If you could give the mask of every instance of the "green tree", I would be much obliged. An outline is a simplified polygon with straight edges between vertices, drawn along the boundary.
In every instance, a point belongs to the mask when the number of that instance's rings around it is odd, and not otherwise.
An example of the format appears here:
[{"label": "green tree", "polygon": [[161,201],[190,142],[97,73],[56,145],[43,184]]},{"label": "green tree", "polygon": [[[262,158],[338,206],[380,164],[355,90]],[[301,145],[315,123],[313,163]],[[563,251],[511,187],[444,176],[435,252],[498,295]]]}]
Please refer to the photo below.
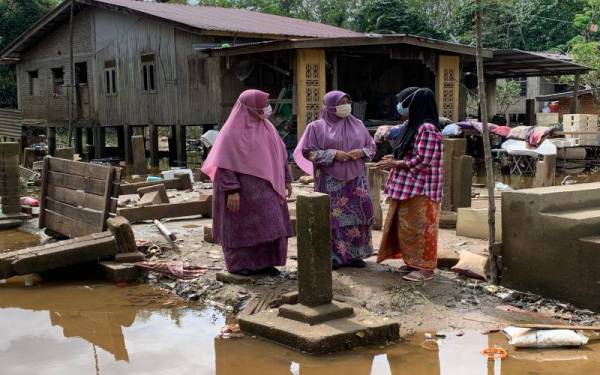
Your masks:
[{"label": "green tree", "polygon": [[443,31],[434,29],[427,20],[424,13],[418,11],[410,6],[408,0],[368,0],[360,7],[356,11],[354,22],[355,29],[366,32],[383,33],[404,33],[436,38],[444,38]]},{"label": "green tree", "polygon": [[506,123],[509,124],[510,122],[510,117],[508,111],[511,107],[519,102],[520,98],[521,87],[519,83],[513,80],[498,80],[496,90],[496,101],[498,113],[504,114],[506,119]]},{"label": "green tree", "polygon": [[[0,50],[4,48],[53,7],[58,2],[54,0],[0,0]],[[0,107],[17,107],[17,92],[16,77],[14,67],[4,65],[0,65]]]}]

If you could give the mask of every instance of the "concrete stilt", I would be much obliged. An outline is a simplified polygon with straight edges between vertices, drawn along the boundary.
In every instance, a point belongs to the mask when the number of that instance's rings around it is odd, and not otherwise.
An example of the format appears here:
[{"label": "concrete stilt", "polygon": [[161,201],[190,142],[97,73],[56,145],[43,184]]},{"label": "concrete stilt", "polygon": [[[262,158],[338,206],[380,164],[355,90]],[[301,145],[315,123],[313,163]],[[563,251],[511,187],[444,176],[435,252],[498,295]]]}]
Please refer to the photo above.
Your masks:
[{"label": "concrete stilt", "polygon": [[177,165],[184,168],[187,164],[187,144],[186,127],[182,125],[178,125],[176,128],[176,145],[177,161]]},{"label": "concrete stilt", "polygon": [[133,170],[135,174],[140,175],[144,175],[148,173],[147,169],[145,147],[145,143],[144,136],[140,135],[137,135],[132,137],[131,136],[133,159]]},{"label": "concrete stilt", "polygon": [[287,304],[280,307],[278,311],[272,310],[265,310],[253,315],[244,315],[239,318],[239,323],[242,330],[265,337],[300,350],[315,354],[345,350],[362,345],[379,345],[397,341],[399,337],[399,325],[386,318],[378,318],[360,309],[355,309],[351,306],[332,301],[331,245],[329,199],[328,195],[317,193],[298,195],[297,205],[298,231],[298,304]]},{"label": "concrete stilt", "polygon": [[366,166],[367,177],[369,186],[369,191],[371,199],[373,206],[374,222],[371,229],[377,230],[381,230],[383,223],[383,212],[381,204],[381,190],[383,182],[383,177],[382,173],[372,168],[374,167],[375,163],[367,163]]},{"label": "concrete stilt", "polygon": [[46,129],[47,142],[48,150],[48,154],[52,156],[55,156],[56,148],[56,128],[48,126]]},{"label": "concrete stilt", "polygon": [[153,169],[159,167],[159,148],[158,131],[158,127],[155,125],[149,125],[149,141],[150,161],[150,165]]},{"label": "concrete stilt", "polygon": [[129,163],[133,162],[132,143],[132,139],[133,131],[132,127],[128,125],[124,125],[123,127],[124,139],[124,149],[123,147],[124,157],[125,161],[129,164]]},{"label": "concrete stilt", "polygon": [[75,138],[74,142],[75,152],[81,156],[83,153],[83,144],[82,129],[81,127],[77,127],[76,129],[75,127]]}]

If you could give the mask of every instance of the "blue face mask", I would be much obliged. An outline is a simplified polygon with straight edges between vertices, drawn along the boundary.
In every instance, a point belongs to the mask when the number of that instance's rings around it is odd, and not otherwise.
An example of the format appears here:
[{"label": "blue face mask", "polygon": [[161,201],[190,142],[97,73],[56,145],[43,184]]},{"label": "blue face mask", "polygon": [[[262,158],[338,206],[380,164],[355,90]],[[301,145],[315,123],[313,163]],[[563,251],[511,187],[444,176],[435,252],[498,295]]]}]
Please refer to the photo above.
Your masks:
[{"label": "blue face mask", "polygon": [[402,103],[397,103],[397,107],[396,107],[398,114],[404,117],[408,117],[408,113],[409,109],[402,106]]}]

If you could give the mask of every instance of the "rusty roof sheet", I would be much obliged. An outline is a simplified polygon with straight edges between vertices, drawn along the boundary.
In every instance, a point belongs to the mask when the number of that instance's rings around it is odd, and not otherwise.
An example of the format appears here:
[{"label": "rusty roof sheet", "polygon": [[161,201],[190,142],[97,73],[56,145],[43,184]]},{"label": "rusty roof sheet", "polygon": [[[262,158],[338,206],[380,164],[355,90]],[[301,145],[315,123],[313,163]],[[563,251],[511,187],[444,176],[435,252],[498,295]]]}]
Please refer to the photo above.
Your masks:
[{"label": "rusty roof sheet", "polygon": [[129,0],[93,0],[86,3],[97,3],[124,8],[156,17],[175,22],[195,28],[212,31],[271,36],[322,37],[344,37],[362,35],[353,31],[320,23],[240,9],[163,3]]}]

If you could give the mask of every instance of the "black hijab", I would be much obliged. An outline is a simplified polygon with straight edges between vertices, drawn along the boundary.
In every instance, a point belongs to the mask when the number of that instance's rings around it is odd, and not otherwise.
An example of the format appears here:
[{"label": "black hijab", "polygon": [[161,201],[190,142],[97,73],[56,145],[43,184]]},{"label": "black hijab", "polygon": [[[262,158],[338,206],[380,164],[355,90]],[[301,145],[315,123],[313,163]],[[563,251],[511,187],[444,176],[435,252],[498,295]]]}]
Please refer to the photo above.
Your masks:
[{"label": "black hijab", "polygon": [[404,127],[405,128],[394,150],[394,156],[396,160],[402,160],[405,155],[412,150],[415,137],[420,127],[425,123],[430,123],[435,125],[438,129],[440,128],[438,111],[433,92],[427,88],[422,88],[410,87],[400,92],[397,96],[398,102],[403,102],[403,108],[409,108],[408,121]]}]

